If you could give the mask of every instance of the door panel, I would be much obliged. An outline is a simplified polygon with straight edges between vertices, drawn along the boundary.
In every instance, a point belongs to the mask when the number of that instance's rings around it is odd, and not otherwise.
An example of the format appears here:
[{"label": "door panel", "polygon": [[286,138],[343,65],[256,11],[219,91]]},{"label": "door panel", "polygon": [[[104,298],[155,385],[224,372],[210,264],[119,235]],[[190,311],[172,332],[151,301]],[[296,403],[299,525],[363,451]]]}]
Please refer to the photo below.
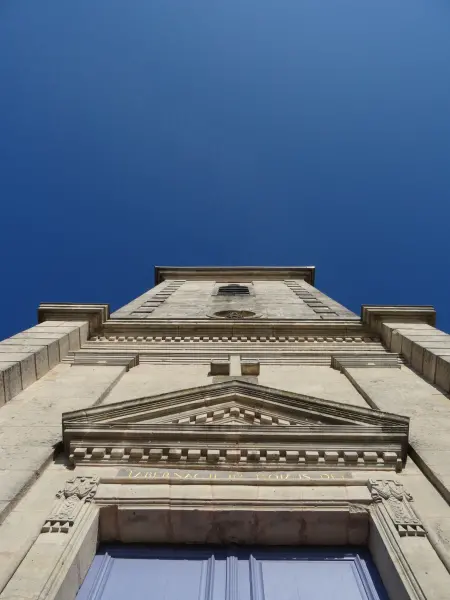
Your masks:
[{"label": "door panel", "polygon": [[368,554],[363,549],[345,553],[341,550],[288,550],[284,548],[263,549],[259,550],[242,548],[235,550],[180,547],[157,547],[118,546],[101,549],[95,558],[87,576],[77,596],[77,600],[329,600],[387,600],[387,596]]},{"label": "door panel", "polygon": [[281,596],[285,600],[321,600],[325,598],[333,598],[333,600],[365,600],[366,596],[362,595],[360,587],[356,581],[351,562],[339,562],[333,563],[322,561],[288,561],[284,562],[278,561],[261,561],[264,595],[265,600],[280,600]]}]

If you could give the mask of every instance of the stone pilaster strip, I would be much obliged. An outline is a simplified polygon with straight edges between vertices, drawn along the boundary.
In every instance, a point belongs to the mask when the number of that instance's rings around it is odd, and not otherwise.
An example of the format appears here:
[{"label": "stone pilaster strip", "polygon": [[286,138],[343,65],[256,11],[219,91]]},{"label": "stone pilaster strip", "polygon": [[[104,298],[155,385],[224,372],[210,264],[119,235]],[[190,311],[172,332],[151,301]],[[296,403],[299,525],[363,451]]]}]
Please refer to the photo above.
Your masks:
[{"label": "stone pilaster strip", "polygon": [[380,334],[385,344],[390,350],[400,353],[407,363],[428,381],[440,387],[446,392],[450,392],[450,336],[434,327],[435,319],[435,312],[433,308],[428,306],[393,307],[371,306],[362,306],[362,320],[374,330]]},{"label": "stone pilaster strip", "polygon": [[61,362],[70,350],[77,351],[88,336],[88,323],[84,321],[49,321],[31,328],[0,342],[0,406],[8,402],[43,376],[51,369]]}]

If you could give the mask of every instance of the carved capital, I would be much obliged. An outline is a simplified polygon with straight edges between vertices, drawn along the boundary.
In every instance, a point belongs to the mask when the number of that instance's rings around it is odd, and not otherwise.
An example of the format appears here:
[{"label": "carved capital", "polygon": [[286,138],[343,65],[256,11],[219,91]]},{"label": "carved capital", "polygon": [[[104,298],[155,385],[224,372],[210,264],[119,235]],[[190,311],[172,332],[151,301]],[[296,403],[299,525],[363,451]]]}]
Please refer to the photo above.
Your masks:
[{"label": "carved capital", "polygon": [[373,499],[375,503],[380,503],[384,506],[400,536],[425,536],[426,532],[420,520],[415,513],[411,503],[413,499],[411,495],[404,489],[403,485],[393,480],[380,480],[370,479],[368,485]]},{"label": "carved capital", "polygon": [[78,476],[67,481],[63,489],[59,491],[56,495],[57,500],[54,505],[51,513],[41,530],[42,533],[50,532],[67,533],[73,525],[84,504],[92,501],[97,489],[99,478],[95,476]]}]

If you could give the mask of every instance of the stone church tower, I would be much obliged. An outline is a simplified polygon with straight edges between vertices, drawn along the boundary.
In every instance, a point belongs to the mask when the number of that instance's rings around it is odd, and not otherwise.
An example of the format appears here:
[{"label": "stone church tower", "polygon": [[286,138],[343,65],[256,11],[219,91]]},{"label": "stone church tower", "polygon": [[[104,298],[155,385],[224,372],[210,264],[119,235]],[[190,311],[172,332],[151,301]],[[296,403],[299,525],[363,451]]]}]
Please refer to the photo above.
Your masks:
[{"label": "stone church tower", "polygon": [[435,312],[430,306],[363,306],[359,317],[315,288],[313,267],[261,268],[193,268],[156,267],[155,287],[110,315],[108,304],[41,304],[38,313],[39,324],[0,343],[0,600],[119,600],[223,600],[450,600],[450,336],[434,328]]}]

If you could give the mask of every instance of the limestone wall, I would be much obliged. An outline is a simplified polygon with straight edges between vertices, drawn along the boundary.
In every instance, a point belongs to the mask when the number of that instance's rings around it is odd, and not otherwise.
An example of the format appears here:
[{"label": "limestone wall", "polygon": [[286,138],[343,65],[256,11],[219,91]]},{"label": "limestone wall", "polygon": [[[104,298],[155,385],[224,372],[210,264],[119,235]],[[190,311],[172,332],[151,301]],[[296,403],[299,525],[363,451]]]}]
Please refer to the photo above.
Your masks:
[{"label": "limestone wall", "polygon": [[[34,600],[48,597],[42,591],[62,553],[78,542],[75,534],[40,535],[41,526],[47,517],[56,493],[74,473],[62,446],[61,415],[65,412],[217,383],[211,371],[211,360],[233,354],[233,368],[238,368],[240,354],[260,363],[251,381],[260,385],[355,406],[396,413],[411,417],[408,459],[403,472],[358,470],[351,474],[359,483],[349,482],[350,489],[307,488],[303,497],[298,489],[264,487],[264,491],[240,487],[185,486],[174,491],[167,483],[132,489],[130,497],[161,497],[170,506],[171,499],[228,500],[233,493],[238,501],[253,501],[272,496],[286,503],[294,499],[322,500],[328,493],[331,500],[356,503],[367,501],[367,481],[372,478],[398,479],[414,499],[414,506],[428,534],[429,546],[421,538],[400,540],[400,545],[424,592],[416,598],[447,600],[450,581],[450,386],[443,370],[450,338],[427,323],[425,327],[405,325],[398,319],[389,326],[370,323],[365,329],[350,312],[305,282],[254,281],[255,294],[244,300],[227,300],[213,295],[215,281],[168,280],[113,314],[123,335],[111,339],[99,328],[100,338],[93,340],[88,321],[48,321],[0,343],[0,600]],[[240,309],[244,306],[265,318],[293,320],[299,328],[306,319],[309,332],[321,322],[320,341],[287,341],[274,332],[270,353],[262,339],[235,336],[231,342],[218,337],[196,337],[183,345],[172,338],[158,336],[157,344],[136,330],[128,336],[124,320],[147,321],[149,338],[153,334],[151,319],[204,318],[225,307]],[[335,334],[336,326],[357,328],[361,340],[378,332],[382,335],[388,349],[359,342],[343,344],[343,333]],[[74,567],[69,564],[72,589],[76,590],[92,556],[86,553]],[[101,477],[117,478],[117,468],[101,465]],[[99,467],[77,466],[76,475],[97,473]],[[90,553],[95,547],[98,524],[92,523]],[[400,351],[406,364],[400,365],[397,357],[388,351]],[[114,497],[113,481],[104,493]],[[308,303],[302,297],[303,292],[315,297]]]},{"label": "limestone wall", "polygon": [[[355,405],[368,406],[365,400],[348,379],[338,371],[324,366],[290,366],[262,364],[258,381],[260,385]],[[136,398],[164,393],[213,383],[213,378],[210,374],[210,366],[207,362],[203,364],[152,364],[140,364],[125,374],[104,400],[105,404]]]},{"label": "limestone wall", "polygon": [[114,313],[112,317],[116,319],[171,319],[212,317],[216,312],[227,310],[247,310],[253,312],[257,317],[272,319],[304,319],[313,320],[330,319],[359,320],[356,315],[312,286],[302,280],[270,281],[247,281],[243,279],[240,283],[249,286],[250,295],[225,297],[215,294],[218,284],[215,280],[201,281],[168,280],[151,289]]},{"label": "limestone wall", "polygon": [[119,366],[73,366],[60,364],[0,409],[0,523],[13,508],[22,495],[36,480],[46,466],[52,461],[62,439],[61,416],[63,412],[94,406],[102,400],[121,377],[125,369]]}]

